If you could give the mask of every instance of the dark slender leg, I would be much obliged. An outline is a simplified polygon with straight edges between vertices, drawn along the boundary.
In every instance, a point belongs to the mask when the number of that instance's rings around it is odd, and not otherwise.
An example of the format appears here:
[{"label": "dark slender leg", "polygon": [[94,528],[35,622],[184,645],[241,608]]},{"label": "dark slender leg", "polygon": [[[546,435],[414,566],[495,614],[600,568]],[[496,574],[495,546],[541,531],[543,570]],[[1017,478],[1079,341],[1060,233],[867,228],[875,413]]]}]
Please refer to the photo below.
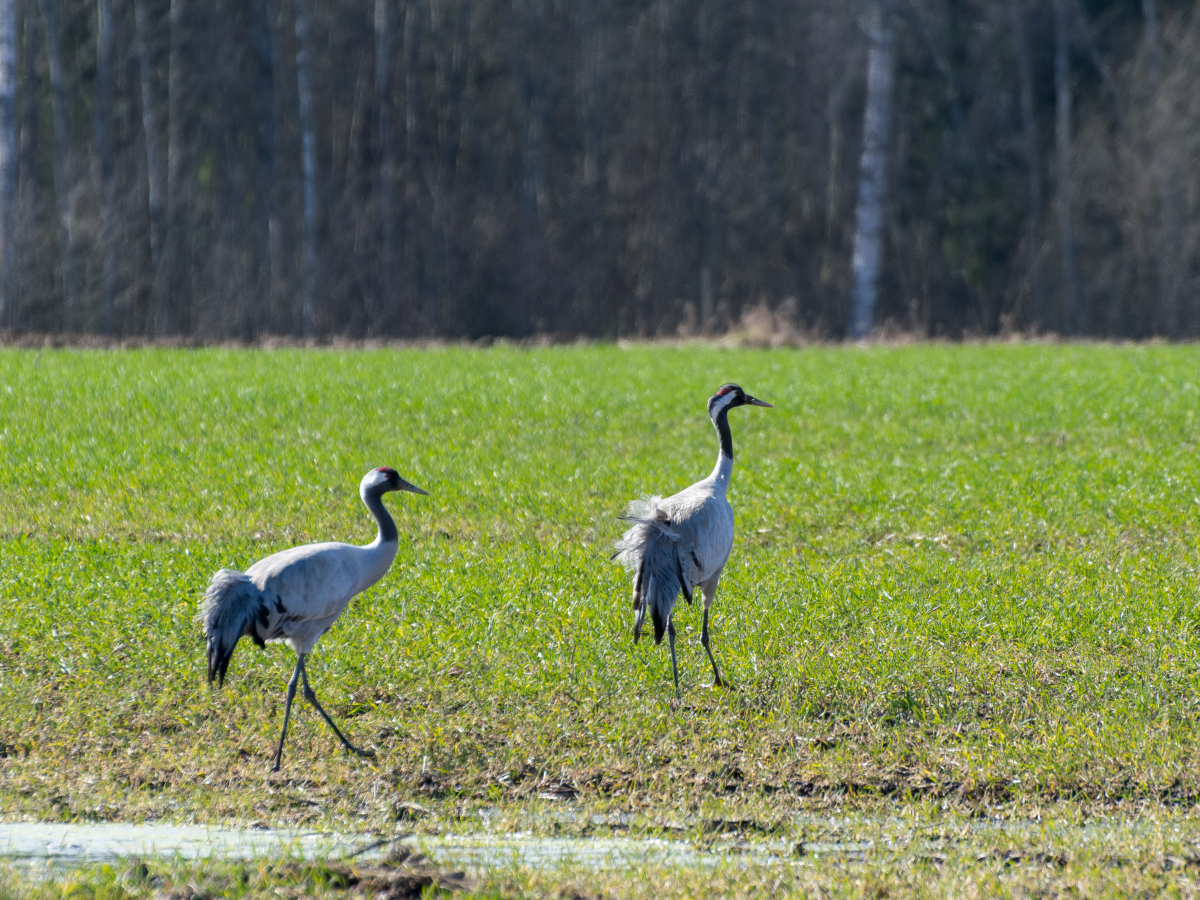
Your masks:
[{"label": "dark slender leg", "polygon": [[303,672],[304,660],[304,654],[299,654],[292,678],[289,682],[286,696],[285,715],[278,748],[272,771],[276,772],[280,770],[282,752],[290,718],[290,711],[299,681]]},{"label": "dark slender leg", "polygon": [[673,615],[668,621],[668,635],[672,666],[677,698],[681,698],[677,665],[675,646],[675,629],[673,623]]},{"label": "dark slender leg", "polygon": [[376,756],[373,751],[360,749],[352,745],[342,733],[330,717],[318,702],[315,692],[310,686],[307,680],[306,670],[301,669],[301,677],[303,681],[305,699],[316,709],[332,729],[346,749],[361,756],[370,758]]},{"label": "dark slender leg", "polygon": [[709,609],[706,607],[704,611],[702,634],[701,641],[712,665],[715,677],[714,686],[719,687],[724,686],[716,663],[711,652],[708,628]]}]

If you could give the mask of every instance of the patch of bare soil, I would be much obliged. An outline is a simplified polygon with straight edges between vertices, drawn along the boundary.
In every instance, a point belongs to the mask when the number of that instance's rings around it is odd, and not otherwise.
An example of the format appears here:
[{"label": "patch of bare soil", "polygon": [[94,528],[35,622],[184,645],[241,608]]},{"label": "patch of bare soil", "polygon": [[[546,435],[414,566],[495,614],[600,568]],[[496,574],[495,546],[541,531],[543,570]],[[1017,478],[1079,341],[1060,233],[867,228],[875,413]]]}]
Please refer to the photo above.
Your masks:
[{"label": "patch of bare soil", "polygon": [[[331,861],[311,863],[290,861],[273,868],[262,879],[274,886],[273,892],[281,896],[309,896],[312,888],[319,886],[326,891],[341,891],[372,900],[419,900],[424,897],[468,891],[471,885],[464,872],[450,872],[439,869],[423,855],[398,847],[380,862],[360,865],[349,861]],[[154,900],[216,900],[225,893],[225,886],[203,886],[193,881],[185,884],[164,884],[153,893]],[[249,870],[243,870],[242,883],[248,883],[252,877]],[[144,865],[140,864],[144,878],[150,876]]]},{"label": "patch of bare soil", "polygon": [[426,889],[435,887],[438,891],[455,892],[470,890],[470,885],[464,871],[448,872],[437,868],[426,856],[401,847],[396,847],[380,863],[357,865],[351,862],[327,862],[317,865],[291,864],[299,880],[320,879],[329,885],[353,891],[378,900],[418,900]]}]

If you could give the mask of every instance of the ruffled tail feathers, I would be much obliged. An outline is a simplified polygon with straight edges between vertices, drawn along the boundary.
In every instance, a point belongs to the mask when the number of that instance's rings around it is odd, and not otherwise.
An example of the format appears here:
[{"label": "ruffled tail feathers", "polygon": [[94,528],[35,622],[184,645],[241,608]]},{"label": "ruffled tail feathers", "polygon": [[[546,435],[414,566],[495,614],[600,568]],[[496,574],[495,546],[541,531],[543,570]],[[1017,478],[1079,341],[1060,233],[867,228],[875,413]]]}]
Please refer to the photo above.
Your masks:
[{"label": "ruffled tail feathers", "polygon": [[269,616],[266,603],[257,586],[244,573],[223,568],[215,574],[207,589],[197,618],[202,624],[207,643],[207,678],[210,683],[215,679],[221,686],[239,638],[249,635],[259,646],[265,646],[256,626],[266,628]]},{"label": "ruffled tail feathers", "polygon": [[641,568],[648,546],[658,535],[677,541],[680,535],[671,528],[669,515],[657,505],[663,500],[658,496],[650,496],[631,502],[625,514],[619,517],[621,521],[631,523],[630,527],[614,545],[615,550],[610,559],[621,563],[630,572],[638,572]]},{"label": "ruffled tail feathers", "polygon": [[633,641],[635,646],[639,641],[644,623],[646,608],[642,602],[640,597],[635,597],[634,602],[634,610]]},{"label": "ruffled tail feathers", "polygon": [[620,562],[634,574],[632,601],[634,616],[633,638],[636,645],[640,637],[648,608],[654,625],[655,643],[660,644],[665,634],[677,596],[682,591],[690,604],[692,595],[679,558],[678,543],[682,535],[674,526],[668,513],[660,507],[662,497],[652,496],[632,502],[622,520],[632,525],[615,545],[613,560]]},{"label": "ruffled tail feathers", "polygon": [[645,606],[643,602],[643,583],[644,569],[639,559],[639,565],[635,573],[633,586],[632,605],[634,612],[633,640],[636,647],[640,638],[645,616]]},{"label": "ruffled tail feathers", "polygon": [[653,621],[655,644],[662,643],[676,599],[681,590],[690,601],[690,592],[681,576],[677,545],[678,535],[667,523],[657,518],[639,517],[634,525],[618,543],[615,558],[633,571],[632,607],[634,612],[633,635],[635,645],[639,641],[648,610]]},{"label": "ruffled tail feathers", "polygon": [[625,514],[618,518],[633,525],[617,543],[618,555],[622,552],[623,546],[629,545],[632,541],[645,540],[657,534],[678,541],[680,534],[672,526],[669,514],[659,506],[662,500],[661,496],[650,496],[631,502]]},{"label": "ruffled tail feathers", "polygon": [[640,569],[635,580],[633,603],[634,614],[633,639],[635,646],[639,641],[644,625],[647,609],[649,609],[653,623],[655,644],[660,644],[664,636],[678,590],[678,586],[672,586],[664,583],[651,574],[643,578],[645,571]]}]

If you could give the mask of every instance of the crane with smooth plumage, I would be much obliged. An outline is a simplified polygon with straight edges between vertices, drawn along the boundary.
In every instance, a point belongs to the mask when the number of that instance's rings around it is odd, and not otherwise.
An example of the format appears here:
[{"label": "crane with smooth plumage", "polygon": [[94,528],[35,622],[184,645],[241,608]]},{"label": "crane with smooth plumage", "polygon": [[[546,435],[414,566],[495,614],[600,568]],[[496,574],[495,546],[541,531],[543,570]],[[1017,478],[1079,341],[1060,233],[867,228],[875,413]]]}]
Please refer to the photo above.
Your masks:
[{"label": "crane with smooth plumage", "polygon": [[272,771],[278,772],[297,684],[303,682],[304,696],[329,725],[347,750],[369,758],[374,753],[352,746],[320,704],[306,677],[305,660],[318,640],[332,626],[354,596],[378,582],[389,569],[398,550],[398,530],[380,497],[390,491],[406,491],[427,495],[425,491],[407,482],[393,468],[381,467],[366,473],[360,484],[360,497],[378,523],[378,533],[372,544],[360,546],[338,542],[313,543],[284,550],[257,561],[244,573],[229,569],[218,570],[208,586],[198,617],[207,640],[207,678],[222,684],[237,642],[247,636],[262,648],[268,642],[286,642],[297,655],[296,667],[288,685],[283,726]]},{"label": "crane with smooth plumage", "polygon": [[725,384],[708,400],[708,413],[719,435],[719,451],[716,465],[708,477],[667,498],[652,496],[633,502],[622,519],[633,524],[617,543],[613,557],[633,573],[634,644],[640,637],[647,608],[652,616],[656,646],[668,635],[676,694],[680,695],[675,646],[673,610],[680,591],[690,605],[695,584],[702,588],[704,612],[701,641],[714,671],[715,687],[724,684],[711,651],[708,627],[709,613],[723,569],[730,555],[734,533],[734,513],[725,496],[732,470],[733,446],[727,418],[728,410],[744,404],[769,408],[773,406],[746,394],[738,384]]}]

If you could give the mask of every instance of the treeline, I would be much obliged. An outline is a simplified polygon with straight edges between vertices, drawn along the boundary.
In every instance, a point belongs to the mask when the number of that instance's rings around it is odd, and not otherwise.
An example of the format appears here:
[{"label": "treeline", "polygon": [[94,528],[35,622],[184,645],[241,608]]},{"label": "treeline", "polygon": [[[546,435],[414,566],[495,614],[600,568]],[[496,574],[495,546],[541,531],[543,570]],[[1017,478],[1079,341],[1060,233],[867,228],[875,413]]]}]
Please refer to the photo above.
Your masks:
[{"label": "treeline", "polygon": [[21,331],[248,339],[270,333],[302,336],[671,335],[733,328],[749,310],[771,310],[779,326],[836,338],[888,323],[920,333],[954,336],[1028,329],[1127,337],[1200,334],[1200,164],[1200,22],[1192,4],[1162,0],[791,0],[588,0],[0,0],[0,327]]}]

